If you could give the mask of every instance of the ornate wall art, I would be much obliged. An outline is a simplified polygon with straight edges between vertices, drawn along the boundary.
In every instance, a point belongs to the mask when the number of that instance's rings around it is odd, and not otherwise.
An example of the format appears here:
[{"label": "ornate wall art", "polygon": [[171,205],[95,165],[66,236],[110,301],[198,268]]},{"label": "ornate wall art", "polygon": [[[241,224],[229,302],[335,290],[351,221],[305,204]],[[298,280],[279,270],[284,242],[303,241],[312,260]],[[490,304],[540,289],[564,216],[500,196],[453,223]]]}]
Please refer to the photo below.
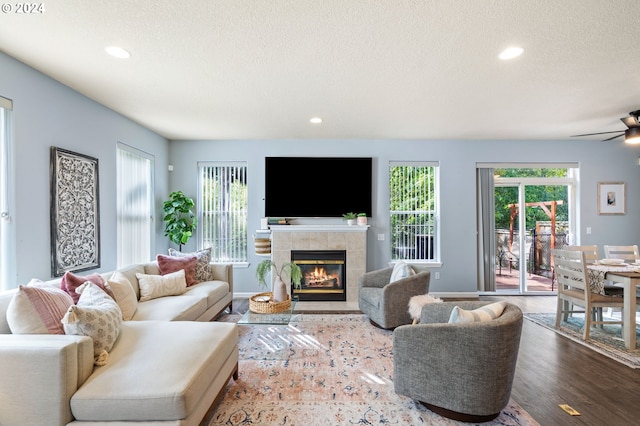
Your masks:
[{"label": "ornate wall art", "polygon": [[50,173],[51,195],[51,235],[52,275],[56,277],[63,275],[66,271],[81,271],[100,267],[99,214],[99,196],[98,159],[51,146]]}]

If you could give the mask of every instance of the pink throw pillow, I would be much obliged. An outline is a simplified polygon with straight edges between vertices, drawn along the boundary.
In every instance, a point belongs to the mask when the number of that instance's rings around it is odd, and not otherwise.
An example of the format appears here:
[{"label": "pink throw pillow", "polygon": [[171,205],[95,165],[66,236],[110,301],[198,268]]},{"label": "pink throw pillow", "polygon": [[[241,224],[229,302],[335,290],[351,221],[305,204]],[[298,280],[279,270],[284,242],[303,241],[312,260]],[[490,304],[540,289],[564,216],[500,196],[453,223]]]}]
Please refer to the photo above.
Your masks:
[{"label": "pink throw pillow", "polygon": [[74,304],[76,305],[81,295],[76,293],[76,289],[84,283],[89,281],[95,284],[107,293],[110,297],[114,298],[114,295],[110,288],[106,285],[104,280],[100,275],[96,273],[86,276],[79,276],[67,271],[62,278],[60,285],[61,289],[66,292],[72,297]]},{"label": "pink throw pillow", "polygon": [[26,286],[21,285],[8,306],[6,315],[8,324],[13,334],[65,334],[61,321],[70,306],[74,303],[67,293],[54,287],[48,287],[32,280],[30,284]]},{"label": "pink throw pillow", "polygon": [[157,257],[157,261],[161,276],[181,270],[184,270],[187,286],[191,286],[200,282],[196,278],[196,272],[197,256],[177,257],[169,256],[158,254]]}]

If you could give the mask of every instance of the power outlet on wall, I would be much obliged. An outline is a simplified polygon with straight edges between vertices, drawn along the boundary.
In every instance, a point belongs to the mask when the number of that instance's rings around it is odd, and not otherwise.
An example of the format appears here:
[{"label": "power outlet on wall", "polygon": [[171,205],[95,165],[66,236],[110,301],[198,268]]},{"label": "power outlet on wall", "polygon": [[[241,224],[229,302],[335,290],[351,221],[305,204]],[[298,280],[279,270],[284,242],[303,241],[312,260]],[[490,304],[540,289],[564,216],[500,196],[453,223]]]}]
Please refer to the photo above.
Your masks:
[{"label": "power outlet on wall", "polygon": [[434,278],[436,279],[440,279],[440,272],[435,272],[434,274]]}]

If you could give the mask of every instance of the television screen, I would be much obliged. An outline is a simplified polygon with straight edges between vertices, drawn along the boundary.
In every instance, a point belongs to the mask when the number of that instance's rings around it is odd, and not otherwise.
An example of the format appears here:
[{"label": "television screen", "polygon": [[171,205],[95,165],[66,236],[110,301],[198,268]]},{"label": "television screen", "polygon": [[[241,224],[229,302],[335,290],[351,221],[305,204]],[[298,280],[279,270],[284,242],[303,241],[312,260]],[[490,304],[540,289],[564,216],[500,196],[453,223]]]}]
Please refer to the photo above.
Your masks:
[{"label": "television screen", "polygon": [[348,157],[265,157],[265,217],[340,217],[347,212],[366,213],[367,217],[372,217],[372,158]]}]

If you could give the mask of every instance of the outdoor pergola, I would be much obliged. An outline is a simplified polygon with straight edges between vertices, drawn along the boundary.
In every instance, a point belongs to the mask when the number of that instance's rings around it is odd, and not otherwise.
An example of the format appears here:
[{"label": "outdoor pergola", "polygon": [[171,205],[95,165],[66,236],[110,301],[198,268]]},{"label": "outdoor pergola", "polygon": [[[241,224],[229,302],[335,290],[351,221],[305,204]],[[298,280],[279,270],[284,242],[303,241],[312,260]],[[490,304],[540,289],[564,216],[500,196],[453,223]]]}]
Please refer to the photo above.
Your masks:
[{"label": "outdoor pergola", "polygon": [[[555,249],[556,233],[556,206],[565,204],[563,200],[557,200],[553,201],[545,201],[526,203],[525,207],[540,207],[547,215],[551,221],[551,230],[552,228],[551,236],[550,247]],[[508,206],[510,210],[510,225],[509,248],[510,252],[512,247],[514,232],[514,221],[519,212],[519,204],[509,204]]]}]

